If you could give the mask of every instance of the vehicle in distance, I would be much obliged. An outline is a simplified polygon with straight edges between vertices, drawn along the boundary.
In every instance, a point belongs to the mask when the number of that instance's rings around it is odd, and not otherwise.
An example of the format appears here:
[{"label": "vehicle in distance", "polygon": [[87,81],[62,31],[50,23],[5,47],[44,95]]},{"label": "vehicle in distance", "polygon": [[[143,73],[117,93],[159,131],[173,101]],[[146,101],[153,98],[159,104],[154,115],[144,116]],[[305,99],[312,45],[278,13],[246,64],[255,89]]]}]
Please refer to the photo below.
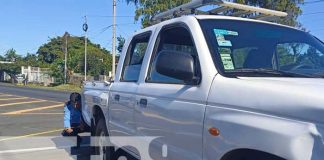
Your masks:
[{"label": "vehicle in distance", "polygon": [[[120,57],[114,82],[85,82],[83,94],[84,98],[83,115],[85,122],[92,126],[93,130],[92,135],[99,136],[99,140],[104,140],[103,136],[116,137],[126,136],[141,137],[159,137],[150,144],[149,153],[152,159],[195,160],[201,159],[210,160],[226,160],[259,159],[280,160],[284,159],[299,160],[324,160],[324,78],[324,46],[322,42],[308,33],[286,26],[263,21],[223,16],[203,15],[189,15],[161,22],[137,32],[126,42]],[[117,142],[115,145],[122,148],[137,158],[141,156],[136,148],[129,146],[120,146]],[[99,153],[107,153],[111,151],[100,145]],[[162,154],[163,145],[167,145],[167,155]]]}]

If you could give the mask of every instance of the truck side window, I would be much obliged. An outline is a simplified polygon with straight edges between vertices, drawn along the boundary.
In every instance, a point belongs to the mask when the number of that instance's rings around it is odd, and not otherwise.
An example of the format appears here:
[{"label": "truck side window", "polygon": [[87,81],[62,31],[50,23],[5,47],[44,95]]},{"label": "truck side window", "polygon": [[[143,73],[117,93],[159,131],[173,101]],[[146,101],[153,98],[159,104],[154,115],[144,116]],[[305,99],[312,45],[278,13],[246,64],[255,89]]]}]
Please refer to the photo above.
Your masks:
[{"label": "truck side window", "polygon": [[150,32],[148,33],[141,34],[139,35],[134,37],[131,42],[127,51],[126,57],[124,62],[121,80],[122,81],[136,82],[138,80],[142,64],[142,63],[147,47],[150,37],[151,33]]},{"label": "truck side window", "polygon": [[156,71],[155,66],[156,59],[159,53],[164,50],[169,50],[180,51],[188,54],[192,56],[195,60],[196,76],[200,78],[200,68],[199,64],[198,55],[193,41],[190,33],[187,28],[183,27],[183,25],[178,25],[180,26],[174,26],[165,28],[161,30],[157,42],[150,64],[150,68],[145,82],[158,83],[180,84],[184,84],[185,83],[181,80],[177,79],[163,75],[160,74]]}]

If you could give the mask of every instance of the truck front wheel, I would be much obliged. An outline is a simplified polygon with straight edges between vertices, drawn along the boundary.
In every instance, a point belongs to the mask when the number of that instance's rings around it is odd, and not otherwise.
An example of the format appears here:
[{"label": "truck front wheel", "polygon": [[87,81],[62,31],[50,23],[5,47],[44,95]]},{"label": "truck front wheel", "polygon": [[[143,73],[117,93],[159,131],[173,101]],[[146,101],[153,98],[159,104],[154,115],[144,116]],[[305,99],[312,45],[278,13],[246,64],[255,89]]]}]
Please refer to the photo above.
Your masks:
[{"label": "truck front wheel", "polygon": [[111,160],[113,159],[114,147],[110,145],[109,141],[109,137],[107,129],[105,123],[104,119],[100,119],[97,125],[96,124],[95,137],[95,151],[96,159],[99,160]]}]

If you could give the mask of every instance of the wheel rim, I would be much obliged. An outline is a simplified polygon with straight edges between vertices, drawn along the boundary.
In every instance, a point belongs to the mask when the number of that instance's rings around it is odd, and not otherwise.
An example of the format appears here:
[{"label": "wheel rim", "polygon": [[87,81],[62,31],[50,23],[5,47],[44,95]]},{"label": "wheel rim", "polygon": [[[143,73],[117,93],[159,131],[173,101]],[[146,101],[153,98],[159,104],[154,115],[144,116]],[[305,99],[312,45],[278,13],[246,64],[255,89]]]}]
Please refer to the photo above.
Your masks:
[{"label": "wheel rim", "polygon": [[106,155],[105,157],[106,153],[106,145],[105,147],[106,143],[106,136],[104,132],[103,131],[100,133],[99,142],[99,152],[100,160],[106,160]]}]

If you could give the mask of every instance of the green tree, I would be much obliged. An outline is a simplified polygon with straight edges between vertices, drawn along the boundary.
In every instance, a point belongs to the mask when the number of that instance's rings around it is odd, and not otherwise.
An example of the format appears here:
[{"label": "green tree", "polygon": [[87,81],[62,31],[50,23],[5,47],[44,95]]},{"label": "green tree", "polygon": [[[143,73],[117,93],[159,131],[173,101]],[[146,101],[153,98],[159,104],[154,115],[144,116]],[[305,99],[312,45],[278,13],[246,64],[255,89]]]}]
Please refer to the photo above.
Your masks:
[{"label": "green tree", "polygon": [[[64,36],[60,37],[51,38],[48,43],[44,44],[39,48],[37,53],[39,62],[41,61],[39,65],[44,66],[50,66],[53,72],[53,76],[59,79],[61,78],[61,74],[55,72],[60,72],[64,75],[64,53],[66,45]],[[112,57],[109,51],[103,48],[99,44],[95,44],[88,40],[87,51],[87,71],[91,76],[102,74],[107,74],[111,69],[111,62]],[[83,37],[69,36],[67,38],[67,47],[68,53],[67,57],[68,77],[69,77],[74,73],[84,73],[84,55],[85,45]],[[63,69],[61,72],[60,64],[62,64],[58,62],[63,62]]]},{"label": "green tree", "polygon": [[[288,17],[282,18],[277,22],[280,23],[292,26],[300,26],[299,22],[298,24],[297,18],[302,12],[301,8],[297,4],[301,4],[305,1],[303,0],[232,0],[235,2],[243,4],[246,4],[259,7],[271,9],[287,12],[289,15]],[[136,8],[135,15],[135,19],[136,21],[141,20],[142,26],[146,27],[150,25],[150,21],[154,15],[167,10],[188,2],[191,0],[126,0],[128,4],[129,3],[131,2],[135,4]]]},{"label": "green tree", "polygon": [[38,56],[35,54],[27,53],[27,54],[26,56],[22,58],[23,62],[25,65],[26,66],[40,67],[39,66]]},{"label": "green tree", "polygon": [[121,53],[124,45],[125,43],[125,38],[120,35],[121,36],[117,37],[118,44],[117,49],[119,53]]},{"label": "green tree", "polygon": [[61,84],[64,83],[64,61],[61,59],[55,59],[53,63],[52,63],[50,67],[51,71],[50,75],[54,77],[55,77],[55,83]]},{"label": "green tree", "polygon": [[279,23],[291,26],[295,26],[300,27],[301,25],[297,20],[298,16],[303,13],[299,5],[297,4],[301,4],[304,3],[304,0],[234,0],[234,2],[255,6],[259,6],[259,7],[271,9],[281,11],[288,13],[288,16],[284,18],[280,18],[278,21],[278,23]]},{"label": "green tree", "polygon": [[5,64],[0,64],[0,70],[4,71],[5,72],[10,76],[12,84],[13,82],[14,84],[16,77],[16,75],[20,73],[21,69],[20,65],[15,63],[7,63]]},{"label": "green tree", "polygon": [[17,51],[12,48],[5,52],[5,56],[0,58],[0,60],[5,61],[11,62],[13,63],[8,63],[0,64],[0,70],[4,71],[5,72],[10,76],[12,84],[13,82],[14,84],[16,77],[16,75],[20,73],[21,69],[21,67],[22,57],[15,52]]},{"label": "green tree", "polygon": [[14,62],[20,60],[21,60],[21,56],[16,53],[16,49],[15,51],[12,47],[11,49],[7,50],[5,54],[5,57],[4,57],[7,61]]},{"label": "green tree", "polygon": [[135,14],[135,19],[136,21],[141,20],[142,26],[144,27],[151,26],[150,21],[154,15],[167,10],[174,7],[178,6],[185,3],[189,2],[190,0],[146,0],[126,0],[128,4],[129,3],[132,2],[134,3],[136,7]]},{"label": "green tree", "polygon": [[[88,47],[87,62],[87,71],[90,75],[94,76],[103,75],[108,75],[109,71],[111,71],[112,57],[107,50],[103,49],[105,50],[104,53],[99,51],[100,49],[95,46],[90,46]],[[82,60],[81,69],[82,73],[84,73],[84,56],[82,56]]]},{"label": "green tree", "polygon": [[64,58],[63,45],[62,37],[54,37],[56,38],[51,38],[48,43],[45,44],[40,47],[37,52],[38,57],[42,62],[50,64],[54,62],[57,58],[63,59]]}]

